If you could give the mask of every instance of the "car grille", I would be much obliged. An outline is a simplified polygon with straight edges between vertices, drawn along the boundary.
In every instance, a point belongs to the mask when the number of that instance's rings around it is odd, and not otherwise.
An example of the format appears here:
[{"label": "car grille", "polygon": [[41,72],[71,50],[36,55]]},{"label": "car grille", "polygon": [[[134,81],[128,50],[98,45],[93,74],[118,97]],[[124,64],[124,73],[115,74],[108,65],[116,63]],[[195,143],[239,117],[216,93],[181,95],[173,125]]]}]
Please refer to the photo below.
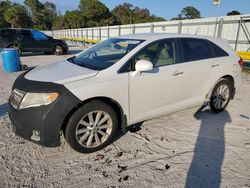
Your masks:
[{"label": "car grille", "polygon": [[19,106],[25,94],[26,93],[22,91],[17,89],[14,89],[11,94],[10,99],[10,104],[16,109],[18,109]]}]

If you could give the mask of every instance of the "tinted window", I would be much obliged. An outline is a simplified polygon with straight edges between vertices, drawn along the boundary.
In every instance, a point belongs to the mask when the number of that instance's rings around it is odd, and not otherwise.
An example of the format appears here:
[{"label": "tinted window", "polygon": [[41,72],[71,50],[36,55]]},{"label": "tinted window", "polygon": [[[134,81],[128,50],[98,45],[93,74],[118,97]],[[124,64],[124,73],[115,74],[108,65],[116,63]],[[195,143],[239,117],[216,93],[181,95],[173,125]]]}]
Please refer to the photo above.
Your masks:
[{"label": "tinted window", "polygon": [[22,37],[28,38],[32,37],[31,32],[30,30],[20,30],[19,33]]},{"label": "tinted window", "polygon": [[187,38],[185,39],[181,39],[182,46],[183,50],[183,61],[186,62],[199,60],[208,59],[213,57],[209,43],[207,40],[199,39],[192,39]]},{"label": "tinted window", "polygon": [[43,33],[35,30],[32,30],[32,35],[34,39],[39,40],[47,40],[47,36]]},{"label": "tinted window", "polygon": [[16,30],[10,29],[3,29],[5,30],[0,30],[0,34],[7,36],[15,36],[16,34]]},{"label": "tinted window", "polygon": [[210,43],[211,47],[213,51],[214,57],[221,57],[228,56],[230,55],[218,46],[215,44],[211,42]]},{"label": "tinted window", "polygon": [[154,67],[158,67],[163,66],[174,64],[176,63],[176,52],[175,41],[172,39],[167,39],[169,40],[160,41],[153,44],[145,48],[141,51],[135,56],[134,61],[135,63],[140,60],[147,60],[153,63]]}]

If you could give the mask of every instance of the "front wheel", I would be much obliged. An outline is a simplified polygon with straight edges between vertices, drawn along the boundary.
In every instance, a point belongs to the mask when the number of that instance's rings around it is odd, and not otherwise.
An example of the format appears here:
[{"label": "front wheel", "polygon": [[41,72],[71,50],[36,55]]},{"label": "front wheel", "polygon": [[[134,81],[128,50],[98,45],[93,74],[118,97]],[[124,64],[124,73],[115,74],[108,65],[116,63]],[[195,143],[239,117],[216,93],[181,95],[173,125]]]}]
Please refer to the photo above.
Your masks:
[{"label": "front wheel", "polygon": [[118,121],[116,112],[110,106],[103,102],[99,101],[94,101],[89,103],[88,103],[83,106],[76,111],[71,117],[66,128],[65,133],[65,139],[73,149],[79,152],[84,153],[89,153],[94,152],[103,148],[110,144],[114,137],[117,130],[118,125]]},{"label": "front wheel", "polygon": [[64,50],[62,46],[60,45],[56,45],[54,48],[54,54],[57,55],[62,55],[64,52]]},{"label": "front wheel", "polygon": [[233,92],[232,91],[232,87],[230,81],[226,79],[221,79],[216,85],[213,90],[211,95],[210,102],[210,107],[213,112],[218,113],[224,111],[227,106],[231,98]]}]

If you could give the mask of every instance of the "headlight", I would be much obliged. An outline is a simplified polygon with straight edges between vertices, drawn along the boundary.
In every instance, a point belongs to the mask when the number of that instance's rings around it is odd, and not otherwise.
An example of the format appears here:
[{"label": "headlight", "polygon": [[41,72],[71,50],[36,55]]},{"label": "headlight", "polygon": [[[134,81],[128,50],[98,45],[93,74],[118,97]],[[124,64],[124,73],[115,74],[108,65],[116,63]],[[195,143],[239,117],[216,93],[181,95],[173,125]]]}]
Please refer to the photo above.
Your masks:
[{"label": "headlight", "polygon": [[19,109],[23,109],[31,107],[35,107],[45,105],[51,104],[53,102],[58,98],[59,94],[55,92],[51,93],[26,93],[22,100],[20,104]]}]

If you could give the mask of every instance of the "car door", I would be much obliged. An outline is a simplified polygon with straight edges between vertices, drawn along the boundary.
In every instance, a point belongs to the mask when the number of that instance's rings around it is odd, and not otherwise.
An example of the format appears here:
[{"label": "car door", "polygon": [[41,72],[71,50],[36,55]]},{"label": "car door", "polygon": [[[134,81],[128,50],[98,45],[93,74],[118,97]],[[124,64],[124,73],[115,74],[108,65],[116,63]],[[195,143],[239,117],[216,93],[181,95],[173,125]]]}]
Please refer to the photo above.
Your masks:
[{"label": "car door", "polygon": [[18,30],[17,33],[17,40],[19,44],[20,44],[23,51],[28,52],[32,52],[34,48],[35,44],[36,45],[31,33],[31,30]]},{"label": "car door", "polygon": [[130,124],[140,121],[173,111],[179,108],[177,104],[185,99],[185,93],[187,89],[185,86],[187,80],[183,77],[184,73],[180,68],[180,56],[176,39],[165,39],[153,43],[141,50],[131,61],[132,66],[133,68],[138,60],[147,60],[152,62],[154,67],[152,71],[146,72],[142,72],[139,74],[134,74],[133,71],[129,73],[129,89],[130,111]]},{"label": "car door", "polygon": [[180,48],[181,54],[181,62],[179,68],[183,73],[182,77],[183,77],[185,81],[183,85],[186,89],[183,94],[183,98],[185,98],[187,106],[193,106],[198,105],[204,102],[207,94],[211,88],[211,82],[214,76],[214,71],[218,66],[217,62],[214,61],[212,52],[211,47],[209,41],[205,39],[195,38],[182,38],[178,40]]},{"label": "car door", "polygon": [[51,51],[52,47],[53,47],[52,44],[51,40],[49,40],[49,37],[43,33],[39,31],[35,30],[31,30],[32,36],[34,40],[35,45],[36,44],[34,47],[35,51],[40,52],[47,52]]}]

